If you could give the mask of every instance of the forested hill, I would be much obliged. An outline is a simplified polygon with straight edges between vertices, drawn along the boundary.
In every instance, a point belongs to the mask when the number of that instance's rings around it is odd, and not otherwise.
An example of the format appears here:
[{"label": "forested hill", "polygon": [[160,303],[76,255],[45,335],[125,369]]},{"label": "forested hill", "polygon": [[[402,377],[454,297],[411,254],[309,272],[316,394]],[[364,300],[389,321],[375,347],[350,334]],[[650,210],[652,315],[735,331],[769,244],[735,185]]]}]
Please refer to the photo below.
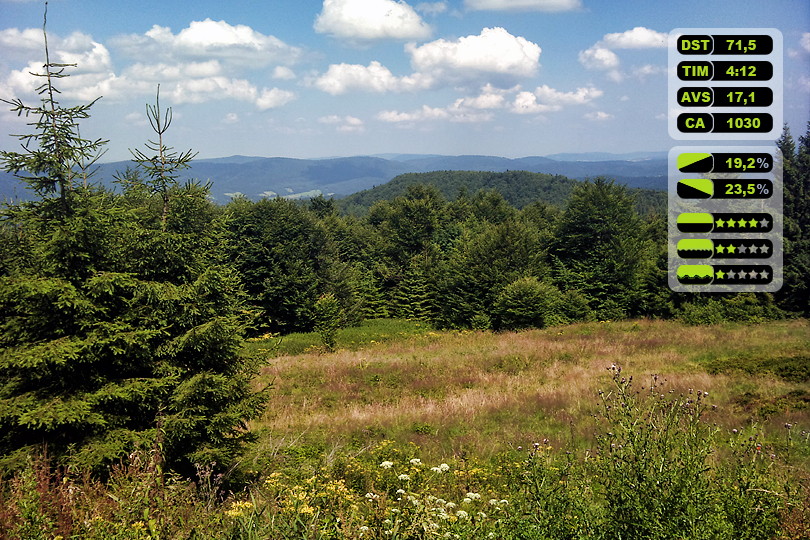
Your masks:
[{"label": "forested hill", "polygon": [[[338,198],[384,184],[401,174],[437,171],[486,171],[490,172],[527,171],[549,175],[560,175],[579,180],[601,176],[607,176],[630,188],[666,189],[666,157],[657,152],[640,155],[622,155],[588,154],[564,155],[557,159],[536,156],[512,159],[503,157],[467,155],[454,156],[386,154],[379,156],[361,156],[319,159],[268,158],[243,156],[193,160],[188,167],[177,171],[178,181],[193,179],[212,182],[210,194],[216,202],[225,203],[235,194],[243,194],[252,200],[278,196],[291,199],[307,199],[320,195]],[[33,195],[11,174],[0,171],[0,199],[28,199]],[[111,188],[115,176],[136,165],[131,161],[100,164],[92,179]]]},{"label": "forested hill", "polygon": [[[461,195],[472,195],[481,190],[494,190],[501,194],[506,201],[517,208],[522,208],[534,202],[539,201],[561,207],[566,204],[574,188],[580,182],[561,175],[555,175],[522,171],[491,172],[481,171],[450,171],[446,170],[422,173],[408,173],[400,175],[385,184],[353,194],[338,201],[338,205],[344,212],[355,215],[362,215],[374,204],[380,201],[393,199],[406,193],[408,187],[419,184],[423,184],[436,187],[446,199],[451,200]],[[651,212],[664,213],[668,198],[665,192],[643,189],[630,190],[635,194],[637,211],[642,214]]]}]

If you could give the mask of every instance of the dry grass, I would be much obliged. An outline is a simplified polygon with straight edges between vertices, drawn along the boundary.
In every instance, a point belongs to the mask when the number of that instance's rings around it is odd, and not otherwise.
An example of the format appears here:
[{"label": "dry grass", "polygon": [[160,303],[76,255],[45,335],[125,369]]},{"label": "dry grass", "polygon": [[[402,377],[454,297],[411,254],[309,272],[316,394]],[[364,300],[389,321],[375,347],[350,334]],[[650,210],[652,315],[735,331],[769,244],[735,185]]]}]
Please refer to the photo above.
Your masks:
[{"label": "dry grass", "polygon": [[481,456],[491,455],[509,445],[525,444],[542,437],[580,441],[588,437],[589,416],[596,406],[596,390],[607,387],[609,376],[606,368],[613,364],[621,365],[641,389],[652,374],[661,374],[673,391],[686,391],[690,388],[708,391],[719,408],[719,422],[729,426],[763,419],[763,409],[775,422],[790,422],[810,429],[810,410],[780,398],[792,392],[810,392],[810,381],[789,382],[769,373],[707,373],[706,366],[717,360],[744,358],[793,356],[810,352],[810,325],[807,320],[781,321],[754,326],[734,325],[688,327],[675,322],[642,320],[610,323],[592,323],[517,333],[459,332],[431,332],[423,336],[325,355],[306,354],[274,358],[261,372],[258,383],[274,382],[269,409],[253,426],[264,439],[259,451],[276,453],[285,442],[317,441],[324,448],[350,444],[360,447],[382,437],[417,442],[428,453],[468,452]]}]

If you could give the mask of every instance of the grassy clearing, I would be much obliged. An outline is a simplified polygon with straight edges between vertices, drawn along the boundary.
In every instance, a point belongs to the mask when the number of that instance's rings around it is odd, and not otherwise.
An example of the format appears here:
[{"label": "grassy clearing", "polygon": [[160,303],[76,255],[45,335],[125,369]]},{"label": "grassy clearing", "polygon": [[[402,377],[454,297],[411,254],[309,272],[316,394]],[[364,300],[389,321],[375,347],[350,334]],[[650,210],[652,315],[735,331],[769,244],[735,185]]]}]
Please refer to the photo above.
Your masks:
[{"label": "grassy clearing", "polygon": [[751,326],[687,327],[675,322],[645,320],[586,324],[517,333],[437,332],[411,321],[374,321],[342,335],[343,351],[318,354],[317,335],[298,335],[273,351],[270,340],[250,342],[250,350],[267,358],[256,385],[274,384],[267,412],[252,426],[260,440],[236,473],[249,480],[243,489],[229,490],[209,465],[203,465],[196,483],[162,474],[155,449],[134,456],[128,463],[112,469],[106,483],[51,468],[40,459],[0,488],[0,538],[109,540],[170,538],[427,540],[432,538],[524,540],[587,539],[797,540],[810,537],[810,381],[808,377],[809,321],[780,321]]},{"label": "grassy clearing", "polygon": [[[368,319],[358,326],[340,329],[337,334],[337,348],[347,350],[356,350],[367,346],[415,337],[424,336],[432,331],[431,326],[422,321],[399,319]],[[320,336],[314,332],[307,333],[293,333],[282,336],[269,336],[262,338],[248,340],[245,345],[246,352],[269,356],[296,355],[300,354],[321,352],[323,348]]]},{"label": "grassy clearing", "polygon": [[[260,434],[261,443],[253,459],[258,467],[283,466],[285,453],[304,447],[330,455],[342,448],[361,450],[385,438],[418,444],[428,456],[438,459],[450,455],[473,455],[483,458],[543,438],[580,446],[589,444],[597,391],[608,383],[608,367],[616,363],[635,376],[639,388],[649,384],[649,377],[658,373],[670,392],[684,392],[691,388],[709,392],[718,408],[717,421],[724,426],[741,426],[768,420],[771,425],[790,423],[810,427],[810,385],[805,370],[810,343],[810,326],[806,320],[781,321],[759,325],[684,326],[674,321],[638,321],[592,323],[516,333],[462,332],[436,332],[412,325],[407,337],[385,341],[386,331],[379,331],[371,337],[345,340],[351,347],[332,354],[307,353],[270,358],[256,383],[273,385],[271,403],[265,415],[251,426]],[[401,329],[403,322],[391,323]]]}]

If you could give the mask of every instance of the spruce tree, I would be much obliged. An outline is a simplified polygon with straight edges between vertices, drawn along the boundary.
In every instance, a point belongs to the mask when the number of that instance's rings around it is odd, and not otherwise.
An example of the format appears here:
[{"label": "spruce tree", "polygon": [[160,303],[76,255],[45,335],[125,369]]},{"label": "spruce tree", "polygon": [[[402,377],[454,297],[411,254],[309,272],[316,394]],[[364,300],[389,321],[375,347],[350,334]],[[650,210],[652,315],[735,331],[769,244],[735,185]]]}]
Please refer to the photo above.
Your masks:
[{"label": "spruce tree", "polygon": [[[182,472],[192,473],[194,464],[216,462],[223,466],[234,460],[249,437],[244,422],[259,412],[264,397],[249,388],[254,365],[238,354],[241,346],[241,288],[236,274],[212,248],[220,236],[215,221],[200,215],[208,194],[204,188],[187,187],[182,202],[198,201],[159,228],[160,220],[143,219],[149,210],[125,205],[124,199],[82,182],[76,166],[100,148],[102,141],[87,141],[79,136],[78,120],[88,117],[90,104],[65,109],[54,99],[58,92],[54,84],[66,67],[46,61],[41,106],[31,109],[18,100],[8,101],[17,113],[39,115],[33,134],[23,136],[24,153],[3,152],[3,169],[17,173],[40,197],[35,201],[5,208],[1,217],[5,236],[12,229],[29,248],[24,255],[7,261],[0,279],[0,469],[23,466],[29,454],[43,451],[60,462],[84,470],[103,471],[104,466],[139,449],[151,449],[159,462]],[[189,255],[168,270],[162,266],[164,258],[141,259],[142,252],[170,253],[179,248]]]},{"label": "spruce tree", "polygon": [[810,244],[810,121],[807,131],[799,140],[798,149],[786,124],[780,138],[776,142],[782,154],[784,197],[784,283],[782,289],[776,294],[780,307],[792,312],[805,315],[810,314]]}]

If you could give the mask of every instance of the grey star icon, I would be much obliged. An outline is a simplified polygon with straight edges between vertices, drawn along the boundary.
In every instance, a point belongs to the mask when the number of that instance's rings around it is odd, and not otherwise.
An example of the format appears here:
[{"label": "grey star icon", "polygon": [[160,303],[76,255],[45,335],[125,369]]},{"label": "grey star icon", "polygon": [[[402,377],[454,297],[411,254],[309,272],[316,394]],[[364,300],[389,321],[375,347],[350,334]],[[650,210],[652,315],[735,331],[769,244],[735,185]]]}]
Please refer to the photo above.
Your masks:
[{"label": "grey star icon", "polygon": [[754,253],[758,253],[760,248],[755,245],[754,244],[751,248],[751,252]]},{"label": "grey star icon", "polygon": [[742,245],[738,248],[738,252],[741,253],[746,253],[748,248],[744,245]]},{"label": "grey star icon", "polygon": [[760,249],[761,253],[766,254],[769,252],[769,248],[767,245],[763,245]]},{"label": "grey star icon", "polygon": [[761,228],[766,228],[769,226],[770,222],[770,221],[766,219],[762,219],[761,221],[760,219],[760,225],[763,227]]},{"label": "grey star icon", "polygon": [[762,271],[761,273],[760,271],[760,279],[764,279],[762,280],[768,279],[769,275],[770,274],[766,271]]},{"label": "grey star icon", "polygon": [[755,279],[757,275],[758,274],[754,271],[750,271],[748,274],[748,278],[751,279]]}]

